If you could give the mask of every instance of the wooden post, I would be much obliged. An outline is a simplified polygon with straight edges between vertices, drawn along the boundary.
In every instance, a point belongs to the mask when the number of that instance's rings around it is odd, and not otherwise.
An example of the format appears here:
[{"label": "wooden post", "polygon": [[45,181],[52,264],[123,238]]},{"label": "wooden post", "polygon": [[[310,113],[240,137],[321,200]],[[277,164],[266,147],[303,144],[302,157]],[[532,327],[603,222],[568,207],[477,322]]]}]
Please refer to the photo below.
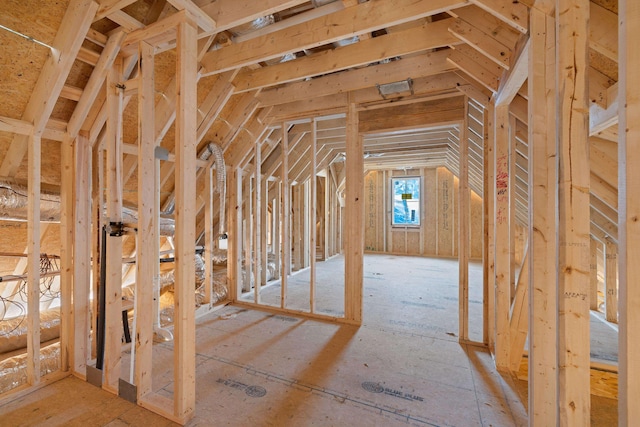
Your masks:
[{"label": "wooden post", "polygon": [[459,242],[458,247],[459,279],[459,341],[469,341],[469,330],[468,326],[469,318],[469,233],[470,195],[469,180],[468,157],[469,153],[468,140],[468,100],[465,98],[464,109],[464,121],[460,124],[459,155],[459,203],[458,218],[459,222],[458,231]]},{"label": "wooden post", "polygon": [[262,190],[263,185],[261,177],[261,145],[259,141],[255,141],[254,168],[254,185],[252,194],[253,200],[253,206],[252,215],[254,223],[253,238],[253,251],[254,273],[254,303],[260,304],[260,292],[262,280],[262,268],[261,264],[262,258],[262,222]]},{"label": "wooden post", "polygon": [[359,123],[357,107],[350,96],[347,114],[346,127],[346,186],[344,231],[346,235],[344,242],[345,264],[345,317],[346,321],[360,325],[362,321],[363,290],[364,225],[364,179],[363,175],[364,167],[364,141],[359,132]]},{"label": "wooden post", "polygon": [[484,225],[484,245],[485,249],[483,262],[484,274],[484,302],[483,307],[484,321],[483,336],[491,352],[495,355],[495,201],[495,176],[494,147],[493,140],[495,121],[493,104],[488,104],[484,116],[484,139],[483,143],[484,159],[484,195],[483,200],[485,220]]},{"label": "wooden post", "polygon": [[72,365],[73,325],[73,308],[72,303],[73,281],[73,243],[72,239],[74,226],[73,225],[74,175],[73,142],[74,141],[66,134],[61,144],[61,212],[60,233],[61,249],[60,284],[61,296],[60,311],[61,315],[60,332],[60,341],[61,371],[68,371]]},{"label": "wooden post", "polygon": [[189,19],[178,24],[177,31],[176,109],[175,178],[176,205],[175,224],[175,281],[174,366],[174,415],[185,422],[191,418],[195,411],[195,294],[194,290],[195,276],[195,194],[196,171],[195,162],[196,157],[197,103],[197,59],[196,55],[197,41],[197,30],[192,21]]},{"label": "wooden post", "polygon": [[640,287],[638,286],[640,249],[640,200],[637,195],[637,184],[640,180],[640,145],[640,124],[638,120],[640,116],[640,52],[637,43],[640,38],[640,4],[633,0],[619,0],[619,98],[619,122],[618,161],[619,167],[618,192],[619,296],[619,384],[618,421],[619,425],[631,425],[640,419],[640,380],[640,321]]},{"label": "wooden post", "polygon": [[302,184],[298,183],[292,187],[293,197],[293,215],[292,213],[293,220],[291,233],[293,240],[292,252],[293,260],[293,270],[297,271],[303,268],[303,221],[304,211],[303,209],[304,201]]},{"label": "wooden post", "polygon": [[310,266],[310,250],[311,230],[310,193],[311,181],[307,180],[302,185],[301,192],[302,192],[300,213],[301,221],[301,241],[302,253],[301,268],[306,268]]},{"label": "wooden post", "polygon": [[228,186],[229,190],[228,198],[230,202],[227,206],[230,233],[228,241],[228,267],[229,299],[236,302],[241,294],[242,284],[242,275],[241,271],[242,255],[242,196],[242,170],[238,167],[234,167],[231,173],[227,175],[229,178]]},{"label": "wooden post", "polygon": [[281,232],[281,228],[280,224],[281,220],[280,214],[281,204],[281,181],[277,181],[275,184],[275,196],[273,196],[272,221],[271,240],[272,238],[272,250],[274,258],[275,269],[276,273],[274,278],[278,278],[281,273],[281,258],[280,254],[281,238],[280,240]]},{"label": "wooden post", "polygon": [[558,339],[559,390],[558,403],[560,412],[559,419],[561,425],[590,425],[590,351],[589,328],[590,324],[589,303],[589,242],[590,230],[589,205],[590,172],[588,134],[589,128],[588,111],[588,72],[589,0],[558,0],[556,7],[557,54],[556,75],[558,110],[555,122],[560,132],[557,136],[558,156],[558,291],[559,298]]},{"label": "wooden post", "polygon": [[290,207],[290,200],[291,202],[290,191],[291,187],[289,183],[289,141],[288,128],[286,123],[282,123],[282,181],[282,188],[281,193],[282,197],[281,208],[282,208],[281,215],[282,228],[281,233],[282,239],[281,244],[282,250],[281,261],[282,265],[281,272],[281,308],[285,308],[287,300],[287,291],[288,277],[290,273],[291,257],[290,216],[291,218]]},{"label": "wooden post", "polygon": [[85,376],[87,362],[90,357],[90,314],[91,264],[90,256],[91,252],[91,188],[92,156],[90,143],[86,135],[82,131],[77,137],[74,145],[75,157],[75,178],[73,236],[73,319],[74,323],[72,369],[75,374],[81,377]]},{"label": "wooden post", "polygon": [[605,244],[605,306],[606,310],[605,314],[607,322],[618,323],[618,291],[617,287],[618,283],[618,256],[617,245],[608,239]]},{"label": "wooden post", "polygon": [[27,267],[27,370],[27,380],[30,385],[37,385],[40,381],[40,256],[40,195],[41,173],[41,139],[39,135],[31,135],[29,139],[28,156],[28,173],[27,254],[28,258]]},{"label": "wooden post", "polygon": [[[261,230],[260,241],[261,239],[261,249],[260,254],[261,260],[260,265],[262,266],[261,271],[261,284],[266,285],[268,277],[268,244],[267,233],[269,226],[269,219],[268,215],[269,207],[269,181],[266,176],[262,180],[260,188],[261,196],[261,208],[260,212]],[[261,170],[260,166],[257,170]]]},{"label": "wooden post", "polygon": [[316,269],[316,249],[317,231],[316,227],[317,193],[316,159],[317,155],[317,123],[315,119],[311,119],[311,126],[312,137],[311,148],[311,162],[310,185],[310,205],[308,210],[309,222],[309,251],[310,273],[310,312],[315,313],[315,291]]},{"label": "wooden post", "polygon": [[254,224],[252,219],[253,209],[252,184],[253,178],[248,173],[245,177],[245,171],[243,170],[242,175],[243,179],[242,194],[242,203],[245,208],[242,212],[243,214],[243,234],[244,268],[243,280],[247,281],[243,285],[243,290],[250,291],[253,271],[253,258],[252,254],[253,244],[253,228]]},{"label": "wooden post", "polygon": [[593,238],[591,238],[590,243],[590,310],[598,310],[598,264],[598,242]]},{"label": "wooden post", "polygon": [[[117,395],[121,370],[122,309],[121,292],[122,270],[122,238],[110,236],[107,232],[106,253],[106,268],[105,287],[106,291],[105,308],[105,340],[103,374],[103,388]],[[108,222],[118,223],[122,221],[122,132],[123,90],[117,87],[121,82],[122,59],[117,59],[107,77],[107,102],[108,110],[106,143],[107,149],[106,161],[107,189],[106,201]]]},{"label": "wooden post", "polygon": [[154,286],[157,266],[159,262],[159,244],[158,227],[159,207],[156,200],[158,178],[155,154],[155,124],[154,47],[143,41],[139,45],[140,68],[138,94],[138,133],[139,137],[138,158],[138,225],[136,255],[137,259],[135,312],[136,316],[136,328],[134,332],[135,354],[134,382],[137,388],[137,397],[140,400],[152,391],[152,365],[154,308]]},{"label": "wooden post", "polygon": [[510,342],[509,331],[509,318],[511,303],[510,293],[511,281],[510,267],[511,263],[509,239],[510,231],[510,207],[509,198],[510,194],[509,159],[510,134],[509,123],[509,110],[508,106],[495,106],[495,184],[496,188],[495,209],[495,298],[496,326],[495,360],[497,368],[504,371],[508,370]]},{"label": "wooden post", "polygon": [[557,383],[558,379],[557,362],[557,279],[555,274],[557,258],[555,229],[556,203],[555,191],[557,171],[555,127],[548,126],[556,120],[555,77],[556,47],[555,42],[555,19],[533,7],[530,12],[530,23],[531,45],[529,52],[529,136],[529,237],[529,287],[529,382],[529,426],[557,425]]}]

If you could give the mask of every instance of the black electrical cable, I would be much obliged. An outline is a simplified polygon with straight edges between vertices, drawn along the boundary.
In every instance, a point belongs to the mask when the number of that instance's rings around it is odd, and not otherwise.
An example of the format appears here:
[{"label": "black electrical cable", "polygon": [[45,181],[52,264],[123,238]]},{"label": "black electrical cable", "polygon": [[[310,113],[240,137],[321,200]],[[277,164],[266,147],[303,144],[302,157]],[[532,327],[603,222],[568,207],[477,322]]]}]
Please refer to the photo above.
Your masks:
[{"label": "black electrical cable", "polygon": [[105,331],[106,289],[105,285],[106,269],[106,238],[107,234],[106,225],[102,227],[102,237],[100,259],[100,276],[98,294],[97,332],[97,348],[96,369],[102,370],[103,366],[105,339]]}]

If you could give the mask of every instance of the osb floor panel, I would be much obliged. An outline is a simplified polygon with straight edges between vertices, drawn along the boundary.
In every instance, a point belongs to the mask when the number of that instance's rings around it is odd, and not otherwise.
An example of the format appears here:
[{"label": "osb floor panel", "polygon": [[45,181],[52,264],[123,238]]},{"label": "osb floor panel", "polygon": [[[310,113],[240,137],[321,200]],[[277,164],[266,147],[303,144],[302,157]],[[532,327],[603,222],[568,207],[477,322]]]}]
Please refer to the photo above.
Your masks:
[{"label": "osb floor panel", "polygon": [[[488,352],[480,347],[459,344],[457,336],[457,261],[366,255],[365,262],[364,320],[361,328],[232,306],[224,307],[197,320],[196,414],[188,426],[496,426],[526,426],[526,412],[521,396],[526,400],[526,383],[499,375]],[[0,409],[0,425],[73,425],[75,421],[84,425],[172,425],[152,414],[78,380],[66,379]],[[173,398],[172,343],[154,345],[153,389],[156,394]],[[591,425],[615,425],[615,400],[603,399],[594,401],[594,411],[599,413]],[[82,386],[78,395],[93,402],[93,408],[65,390]],[[470,308],[480,305],[479,290],[472,286]],[[333,303],[327,299],[325,307],[339,311],[342,301],[340,297]],[[479,280],[478,265],[471,265],[471,280]],[[128,358],[126,354],[123,363],[123,378],[128,378]],[[289,292],[292,304],[305,305],[295,299],[296,292]],[[478,334],[478,319],[470,327]],[[136,408],[136,415],[124,408]]]},{"label": "osb floor panel", "polygon": [[[416,425],[421,426],[507,426],[526,425],[526,413],[512,385],[495,372],[491,357],[484,348],[460,345],[457,340],[457,261],[417,258],[367,255],[365,259],[365,298],[363,326],[359,328],[230,306],[199,319],[197,333],[197,413],[189,425],[266,426]],[[172,345],[168,343],[155,346],[154,388],[158,394],[171,398],[173,390],[171,364]],[[295,288],[293,279],[289,284],[288,297],[292,307],[304,308],[309,293]],[[342,298],[331,303],[323,291],[324,308],[334,313],[342,310]],[[279,286],[262,288],[262,300],[274,300],[273,293],[279,294]],[[341,258],[333,259],[341,272]],[[472,302],[480,298],[472,292]],[[477,322],[472,326],[479,331]]]},{"label": "osb floor panel", "polygon": [[0,426],[6,427],[35,426],[95,427],[102,426],[116,427],[129,426],[140,426],[144,425],[158,427],[173,426],[177,425],[156,414],[74,377],[67,377],[10,403],[0,407]]}]

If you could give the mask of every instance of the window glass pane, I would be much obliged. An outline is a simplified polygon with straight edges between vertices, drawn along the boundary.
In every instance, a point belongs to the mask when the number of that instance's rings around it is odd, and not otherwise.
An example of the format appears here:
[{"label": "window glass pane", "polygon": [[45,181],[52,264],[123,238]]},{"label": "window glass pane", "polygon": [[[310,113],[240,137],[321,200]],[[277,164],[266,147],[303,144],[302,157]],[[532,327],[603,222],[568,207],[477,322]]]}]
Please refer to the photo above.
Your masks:
[{"label": "window glass pane", "polygon": [[392,225],[412,225],[416,226],[420,225],[420,177],[404,177],[402,178],[392,178],[393,204],[393,208]]}]

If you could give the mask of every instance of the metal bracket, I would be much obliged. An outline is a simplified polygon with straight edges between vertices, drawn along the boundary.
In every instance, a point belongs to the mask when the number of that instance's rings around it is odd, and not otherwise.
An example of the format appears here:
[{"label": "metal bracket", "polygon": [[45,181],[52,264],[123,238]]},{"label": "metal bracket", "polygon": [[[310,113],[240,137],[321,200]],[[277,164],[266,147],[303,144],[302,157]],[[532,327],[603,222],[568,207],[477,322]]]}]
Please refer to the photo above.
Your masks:
[{"label": "metal bracket", "polygon": [[121,237],[124,233],[125,232],[124,225],[122,222],[109,222],[105,227],[105,231],[111,236],[117,237]]}]

